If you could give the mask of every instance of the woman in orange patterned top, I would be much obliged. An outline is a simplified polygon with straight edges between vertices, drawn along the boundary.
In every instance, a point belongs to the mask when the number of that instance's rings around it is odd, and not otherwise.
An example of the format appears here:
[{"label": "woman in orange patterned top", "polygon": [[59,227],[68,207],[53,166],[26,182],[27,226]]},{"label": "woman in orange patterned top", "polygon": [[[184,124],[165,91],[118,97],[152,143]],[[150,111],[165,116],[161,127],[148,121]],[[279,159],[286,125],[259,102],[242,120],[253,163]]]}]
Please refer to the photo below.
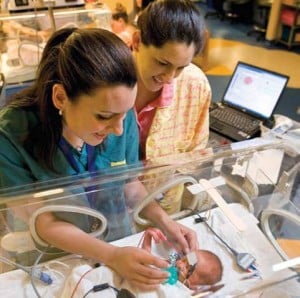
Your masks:
[{"label": "woman in orange patterned top", "polygon": [[[149,4],[140,14],[137,24],[138,30],[133,35],[132,47],[138,70],[138,91],[135,105],[139,125],[141,158],[152,161],[159,157],[182,152],[189,152],[193,150],[205,148],[207,144],[209,132],[209,107],[211,99],[211,89],[208,81],[201,69],[191,63],[192,59],[201,52],[205,44],[205,25],[201,13],[193,2],[189,0],[158,0]],[[165,209],[173,213],[177,208],[174,203],[174,196],[181,197],[180,192],[176,191],[176,194],[172,193],[172,202],[166,203]]]}]

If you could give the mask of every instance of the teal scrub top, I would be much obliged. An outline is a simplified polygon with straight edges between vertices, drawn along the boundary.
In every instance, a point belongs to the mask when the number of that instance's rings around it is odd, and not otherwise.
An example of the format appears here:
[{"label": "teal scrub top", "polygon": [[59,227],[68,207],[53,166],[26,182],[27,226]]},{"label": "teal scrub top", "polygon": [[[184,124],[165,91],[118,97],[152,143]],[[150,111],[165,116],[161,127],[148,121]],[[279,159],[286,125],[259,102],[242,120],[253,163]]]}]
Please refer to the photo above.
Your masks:
[{"label": "teal scrub top", "polygon": [[[24,149],[22,142],[30,130],[38,124],[38,119],[35,113],[29,110],[12,108],[3,108],[0,112],[0,189],[13,186],[18,186],[41,181],[48,181],[54,178],[76,175],[77,173],[59,147],[55,157],[54,164],[60,175],[45,169]],[[126,207],[122,183],[111,183],[107,188],[99,192],[94,199],[92,207],[86,195],[76,195],[57,203],[61,204],[86,206],[94,208],[103,213],[109,220],[109,234],[105,240],[113,240],[130,234],[129,220]],[[121,136],[109,135],[105,141],[103,148],[95,147],[96,152],[95,163],[95,170],[99,171],[122,165],[138,164],[138,152],[139,148],[138,129],[134,110],[130,110],[125,117],[123,125],[123,133]],[[91,232],[91,224],[87,216],[81,216],[77,214],[61,212],[57,212],[55,216],[74,224],[87,232]],[[85,146],[81,153],[70,146],[70,150],[77,164],[80,174],[87,172],[87,151]],[[21,230],[16,225],[13,229]]]},{"label": "teal scrub top", "polygon": [[[73,175],[77,174],[66,158],[62,151],[59,149],[55,157],[54,164],[60,175],[45,169],[24,149],[22,142],[30,130],[38,124],[37,116],[31,111],[13,108],[3,108],[0,112],[0,188],[29,184],[39,181],[44,181],[55,178]],[[130,110],[127,114],[124,120],[124,128],[122,136],[109,135],[105,141],[103,148],[96,147],[97,152],[95,160],[95,170],[107,169],[116,166],[133,164],[138,162],[138,152],[139,148],[138,129],[134,111]],[[79,173],[86,173],[87,161],[87,153],[85,149],[80,153],[71,147],[71,151],[76,161],[79,168]]]}]

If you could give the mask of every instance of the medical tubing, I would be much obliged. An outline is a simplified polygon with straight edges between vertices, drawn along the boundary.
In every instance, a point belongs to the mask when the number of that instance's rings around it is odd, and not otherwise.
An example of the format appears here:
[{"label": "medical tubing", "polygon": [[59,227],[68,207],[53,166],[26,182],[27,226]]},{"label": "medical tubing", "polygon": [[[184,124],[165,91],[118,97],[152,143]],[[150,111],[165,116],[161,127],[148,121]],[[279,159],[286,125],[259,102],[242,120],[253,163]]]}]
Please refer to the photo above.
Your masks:
[{"label": "medical tubing", "polygon": [[94,217],[98,219],[102,222],[102,224],[99,229],[88,234],[91,236],[96,238],[102,235],[103,235],[107,228],[107,220],[104,215],[98,211],[95,210],[87,207],[81,206],[58,205],[47,205],[36,210],[32,215],[29,220],[29,229],[31,233],[31,235],[35,242],[41,246],[47,247],[49,244],[43,241],[39,236],[36,230],[35,226],[36,218],[41,214],[47,212],[70,212],[88,215]]},{"label": "medical tubing", "polygon": [[[119,290],[113,286],[112,286],[107,283],[102,283],[104,284],[99,284],[94,286],[84,294],[83,298],[88,296],[91,292],[97,292],[108,289],[112,289],[118,293],[119,293]],[[118,298],[118,295],[117,296]]]},{"label": "medical tubing", "polygon": [[77,290],[79,286],[79,285],[84,277],[95,268],[90,268],[90,269],[86,271],[86,272],[81,275],[72,292],[70,296],[70,298],[73,298],[75,294],[75,293]]},{"label": "medical tubing", "polygon": [[92,291],[93,293],[93,288],[92,288],[84,294],[83,298],[87,297]]},{"label": "medical tubing", "polygon": [[[247,293],[248,294],[249,294],[253,292],[257,293],[257,292],[265,289],[275,285],[276,286],[277,286],[282,283],[295,278],[299,278],[300,276],[300,274],[296,274],[288,277],[281,279],[283,280],[278,280],[265,283],[258,286],[254,286],[249,288],[246,288],[246,290],[239,294],[232,296],[235,297],[245,297]],[[271,296],[270,298],[272,298]]]},{"label": "medical tubing", "polygon": [[30,273],[30,268],[16,263],[2,256],[0,256],[0,261],[9,265],[11,265],[17,267],[17,268],[22,270],[28,273]]},{"label": "medical tubing", "polygon": [[247,253],[240,253],[235,250],[224,241],[211,227],[206,221],[206,218],[202,217],[201,217],[199,213],[195,213],[199,216],[198,220],[196,217],[195,221],[196,223],[201,222],[203,222],[212,233],[229,249],[232,253],[235,256],[237,265],[244,270],[248,271],[251,270],[249,269],[254,270],[259,274],[258,269],[254,263],[255,263],[255,259],[251,254]]},{"label": "medical tubing", "polygon": [[[133,215],[135,222],[141,225],[148,225],[149,221],[144,219],[139,216],[139,214],[146,206],[157,198],[161,193],[166,191],[175,186],[182,183],[187,183],[198,184],[197,180],[190,176],[179,176],[158,187],[156,190],[146,196],[134,209]],[[191,209],[195,209],[197,204],[197,200],[194,200],[194,204]]]},{"label": "medical tubing", "polygon": [[52,284],[53,281],[50,275],[47,273],[37,268],[32,268],[24,266],[20,264],[14,262],[2,256],[0,256],[0,261],[9,265],[15,266],[17,268],[29,274],[33,274],[33,278],[37,279],[49,285]]},{"label": "medical tubing", "polygon": [[196,223],[201,222],[203,222],[207,227],[221,242],[236,256],[238,255],[238,252],[236,251],[225,242],[211,227],[206,221],[206,218],[203,217],[198,213],[195,214],[199,217],[199,219],[195,219],[195,221]]},{"label": "medical tubing", "polygon": [[[36,294],[38,298],[42,298],[42,297],[39,293],[35,285],[35,281],[34,280],[36,267],[44,254],[45,253],[40,253],[40,254],[34,263],[34,264],[31,271],[30,278],[31,284],[35,293]],[[49,249],[49,246],[48,247]]]}]

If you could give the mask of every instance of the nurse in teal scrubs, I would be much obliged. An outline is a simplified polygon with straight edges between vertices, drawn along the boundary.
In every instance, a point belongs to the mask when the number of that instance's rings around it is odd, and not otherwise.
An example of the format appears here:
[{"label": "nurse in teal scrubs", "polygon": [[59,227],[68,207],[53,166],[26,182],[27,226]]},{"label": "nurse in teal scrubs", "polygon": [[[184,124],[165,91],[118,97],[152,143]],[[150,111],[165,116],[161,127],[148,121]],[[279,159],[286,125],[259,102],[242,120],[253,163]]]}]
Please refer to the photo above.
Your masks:
[{"label": "nurse in teal scrubs", "polygon": [[[36,80],[32,86],[18,94],[10,103],[0,111],[0,188],[23,185],[56,178],[107,169],[113,166],[135,164],[138,160],[138,132],[133,108],[137,91],[136,86],[137,79],[135,66],[130,50],[118,37],[108,31],[100,29],[69,29],[56,31],[46,45],[37,73]],[[153,290],[168,278],[168,273],[161,269],[169,266],[166,261],[156,257],[141,249],[134,247],[118,247],[90,236],[85,229],[77,225],[76,218],[65,218],[49,211],[38,216],[36,222],[36,231],[42,240],[52,246],[96,260],[107,265],[140,289],[145,290]],[[143,209],[142,215],[157,225],[180,250],[186,252],[198,248],[195,232],[173,221],[157,204],[153,202]],[[146,196],[146,191],[141,183],[137,182],[128,187],[124,186],[122,193],[127,197],[141,199]],[[105,197],[106,202],[118,209],[123,208],[118,202],[114,202],[109,196]],[[101,211],[106,208],[105,204],[94,206]],[[87,198],[83,205],[91,204]]]}]

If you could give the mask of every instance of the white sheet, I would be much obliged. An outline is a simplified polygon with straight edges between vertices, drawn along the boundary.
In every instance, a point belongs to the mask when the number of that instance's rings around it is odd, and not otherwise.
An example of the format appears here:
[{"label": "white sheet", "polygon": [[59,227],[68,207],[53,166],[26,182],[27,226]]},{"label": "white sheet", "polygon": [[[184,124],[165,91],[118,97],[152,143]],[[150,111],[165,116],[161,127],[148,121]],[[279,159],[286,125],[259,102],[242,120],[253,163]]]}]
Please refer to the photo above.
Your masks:
[{"label": "white sheet", "polygon": [[[178,298],[190,298],[190,292],[185,286],[180,283],[172,286],[167,284],[160,285],[159,290],[151,292],[146,292],[142,293],[130,286],[128,282],[124,281],[116,274],[111,270],[105,266],[96,268],[90,271],[89,271],[93,267],[87,265],[83,265],[78,267],[74,268],[72,272],[67,279],[62,293],[60,298],[70,298],[68,297],[81,298],[86,293],[95,285],[102,283],[108,283],[118,288],[123,288],[127,289],[136,295],[137,298],[163,298],[167,297]],[[112,289],[108,289],[98,292],[89,294],[90,297],[96,297],[115,298],[117,293]],[[80,282],[73,296],[71,296],[78,282],[83,274],[89,272]]]}]

